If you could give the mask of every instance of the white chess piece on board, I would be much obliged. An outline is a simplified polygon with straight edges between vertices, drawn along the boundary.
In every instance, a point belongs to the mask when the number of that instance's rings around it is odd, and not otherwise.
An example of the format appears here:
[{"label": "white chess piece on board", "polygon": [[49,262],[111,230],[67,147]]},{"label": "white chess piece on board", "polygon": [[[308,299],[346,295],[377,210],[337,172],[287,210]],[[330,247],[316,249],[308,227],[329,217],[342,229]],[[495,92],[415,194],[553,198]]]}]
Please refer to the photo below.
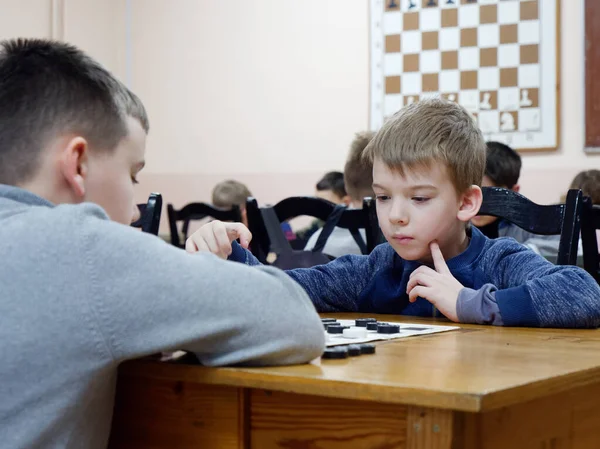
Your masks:
[{"label": "white chess piece on board", "polygon": [[501,120],[500,129],[502,131],[513,131],[515,130],[515,126],[514,119],[513,115],[508,112],[502,112],[500,120]]},{"label": "white chess piece on board", "polygon": [[414,103],[414,98],[413,96],[409,96],[407,99],[407,103],[405,104],[409,105]]},{"label": "white chess piece on board", "polygon": [[520,106],[531,106],[532,104],[532,102],[530,98],[529,100],[528,94],[529,94],[527,89],[523,89],[521,92],[521,95]]},{"label": "white chess piece on board", "polygon": [[486,91],[483,95],[483,100],[480,104],[480,109],[488,110],[492,108],[492,106],[490,102],[491,96],[491,94],[487,92]]},{"label": "white chess piece on board", "polygon": [[456,101],[456,96],[453,94],[449,94],[448,96],[448,100],[454,102]]}]

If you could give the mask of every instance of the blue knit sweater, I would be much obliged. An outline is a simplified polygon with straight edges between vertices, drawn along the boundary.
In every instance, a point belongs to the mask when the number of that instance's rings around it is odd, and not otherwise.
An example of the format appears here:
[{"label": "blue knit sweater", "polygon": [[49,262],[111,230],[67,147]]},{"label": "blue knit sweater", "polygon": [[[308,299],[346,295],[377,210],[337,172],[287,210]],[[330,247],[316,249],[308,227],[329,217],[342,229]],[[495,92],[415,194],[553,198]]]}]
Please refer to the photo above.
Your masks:
[{"label": "blue knit sweater", "polygon": [[[470,244],[464,252],[446,262],[451,272],[463,286],[471,289],[491,291],[501,315],[503,324],[510,326],[555,327],[598,327],[600,323],[600,288],[593,278],[582,269],[572,266],[556,266],[510,238],[489,239],[472,226]],[[319,312],[356,312],[431,316],[435,313],[432,305],[425,299],[419,297],[415,303],[409,303],[406,288],[410,275],[421,263],[404,260],[386,243],[378,246],[369,256],[347,255],[327,264],[308,269],[291,270],[287,273],[306,290]],[[230,259],[252,265],[259,263],[251,253],[235,244]]]}]

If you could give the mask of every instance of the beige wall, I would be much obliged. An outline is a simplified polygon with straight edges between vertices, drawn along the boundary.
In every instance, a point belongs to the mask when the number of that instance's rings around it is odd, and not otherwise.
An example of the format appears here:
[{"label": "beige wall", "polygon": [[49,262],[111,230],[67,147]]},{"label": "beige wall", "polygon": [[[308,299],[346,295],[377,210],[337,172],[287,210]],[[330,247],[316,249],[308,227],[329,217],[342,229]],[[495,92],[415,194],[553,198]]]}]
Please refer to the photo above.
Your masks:
[{"label": "beige wall", "polygon": [[[211,187],[221,179],[231,177],[245,181],[261,202],[274,202],[288,195],[311,194],[314,184],[325,170],[341,169],[353,133],[368,127],[368,2],[364,0],[257,0],[242,2],[225,2],[213,0],[131,0],[132,87],[146,101],[152,120],[152,129],[148,147],[148,165],[143,176],[140,199],[152,190],[162,191],[167,201],[180,205],[191,200],[208,200]],[[521,192],[539,202],[548,203],[557,200],[577,172],[590,167],[600,168],[600,157],[584,155],[583,26],[583,0],[562,0],[562,36],[561,149],[554,154],[525,154]]]},{"label": "beige wall", "polygon": [[124,51],[126,38],[125,31],[126,20],[124,0],[0,0],[0,39],[23,37],[53,38],[66,40],[82,48],[102,63],[122,79],[126,60]]},{"label": "beige wall", "polygon": [[[368,127],[368,0],[255,0],[245,1],[191,0],[0,0],[0,38],[19,36],[59,37],[81,46],[127,82],[143,99],[149,110],[152,127],[148,145],[147,164],[137,195],[141,202],[150,191],[162,191],[166,201],[181,205],[192,200],[209,200],[211,187],[222,178],[235,178],[247,183],[261,202],[273,202],[290,195],[311,194],[315,183],[326,170],[341,169],[352,134]],[[522,193],[541,203],[556,201],[579,170],[600,167],[600,157],[584,155],[583,0],[562,0],[562,34],[561,149],[553,154],[525,154],[522,182]]]}]

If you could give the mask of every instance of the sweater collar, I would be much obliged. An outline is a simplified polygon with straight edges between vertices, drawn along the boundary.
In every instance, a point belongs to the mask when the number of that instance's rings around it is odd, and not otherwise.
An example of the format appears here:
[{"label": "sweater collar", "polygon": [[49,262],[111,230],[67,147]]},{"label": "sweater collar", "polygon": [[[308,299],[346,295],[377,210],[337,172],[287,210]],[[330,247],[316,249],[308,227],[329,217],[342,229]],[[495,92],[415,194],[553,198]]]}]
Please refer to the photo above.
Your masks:
[{"label": "sweater collar", "polygon": [[33,206],[39,206],[54,207],[54,204],[47,200],[33,193],[23,189],[13,186],[8,185],[0,184],[0,198],[4,198],[20,203]]}]

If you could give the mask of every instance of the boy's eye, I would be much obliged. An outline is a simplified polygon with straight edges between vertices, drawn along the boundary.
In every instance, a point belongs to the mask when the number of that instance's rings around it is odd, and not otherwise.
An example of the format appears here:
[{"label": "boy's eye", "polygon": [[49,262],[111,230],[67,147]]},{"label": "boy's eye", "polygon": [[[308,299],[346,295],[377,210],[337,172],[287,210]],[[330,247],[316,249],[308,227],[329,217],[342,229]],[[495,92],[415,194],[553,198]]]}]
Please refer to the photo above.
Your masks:
[{"label": "boy's eye", "polygon": [[376,195],[376,200],[379,201],[385,201],[389,199],[389,196],[385,195]]},{"label": "boy's eye", "polygon": [[412,200],[418,203],[423,203],[428,201],[430,199],[426,197],[413,197]]}]

